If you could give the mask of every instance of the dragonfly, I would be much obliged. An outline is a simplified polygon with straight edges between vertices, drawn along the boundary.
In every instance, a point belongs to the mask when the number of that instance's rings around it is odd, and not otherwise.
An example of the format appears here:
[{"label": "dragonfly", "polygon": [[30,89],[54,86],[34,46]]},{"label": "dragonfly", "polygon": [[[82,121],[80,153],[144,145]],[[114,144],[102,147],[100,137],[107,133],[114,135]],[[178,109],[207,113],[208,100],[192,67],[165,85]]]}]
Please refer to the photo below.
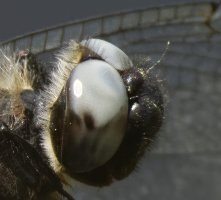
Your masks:
[{"label": "dragonfly", "polygon": [[100,187],[107,186],[118,180],[128,177],[136,168],[146,150],[150,149],[162,124],[164,116],[164,102],[157,78],[151,74],[152,68],[136,64],[118,47],[104,40],[91,38],[77,42],[72,40],[58,52],[51,67],[38,60],[34,54],[28,50],[20,50],[14,53],[1,50],[0,55],[0,104],[1,108],[0,115],[0,171],[1,177],[0,188],[0,199],[74,199],[71,191],[74,187],[71,183],[75,180],[88,185]]}]

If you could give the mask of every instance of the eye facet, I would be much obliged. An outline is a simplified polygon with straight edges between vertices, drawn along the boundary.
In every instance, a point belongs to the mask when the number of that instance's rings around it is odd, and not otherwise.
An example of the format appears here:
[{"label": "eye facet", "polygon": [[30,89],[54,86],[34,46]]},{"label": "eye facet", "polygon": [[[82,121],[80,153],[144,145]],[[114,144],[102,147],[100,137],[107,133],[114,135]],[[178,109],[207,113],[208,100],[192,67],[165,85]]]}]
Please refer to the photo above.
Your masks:
[{"label": "eye facet", "polygon": [[[107,63],[99,60],[88,60],[77,65],[76,67],[71,73],[64,90],[65,106],[64,120],[63,125],[53,124],[53,129],[60,130],[62,131],[61,138],[62,136],[61,153],[60,159],[62,163],[75,172],[82,172],[89,171],[105,163],[114,155],[122,141],[125,132],[128,113],[128,99],[125,86],[121,77],[117,70]],[[54,107],[52,114],[59,114]]]}]

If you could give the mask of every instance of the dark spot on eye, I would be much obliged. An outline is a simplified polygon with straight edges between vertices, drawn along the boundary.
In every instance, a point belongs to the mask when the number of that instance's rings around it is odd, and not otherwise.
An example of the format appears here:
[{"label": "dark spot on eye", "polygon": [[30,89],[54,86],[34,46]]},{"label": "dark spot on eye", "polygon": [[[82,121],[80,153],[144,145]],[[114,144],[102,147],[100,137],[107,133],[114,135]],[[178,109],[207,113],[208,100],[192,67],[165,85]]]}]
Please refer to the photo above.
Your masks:
[{"label": "dark spot on eye", "polygon": [[92,130],[95,128],[94,121],[93,117],[88,113],[85,113],[84,115],[84,119],[87,129]]},{"label": "dark spot on eye", "polygon": [[68,112],[66,115],[65,127],[67,128],[66,131],[69,132],[79,132],[82,128],[82,121],[81,119],[76,113],[72,112]]}]

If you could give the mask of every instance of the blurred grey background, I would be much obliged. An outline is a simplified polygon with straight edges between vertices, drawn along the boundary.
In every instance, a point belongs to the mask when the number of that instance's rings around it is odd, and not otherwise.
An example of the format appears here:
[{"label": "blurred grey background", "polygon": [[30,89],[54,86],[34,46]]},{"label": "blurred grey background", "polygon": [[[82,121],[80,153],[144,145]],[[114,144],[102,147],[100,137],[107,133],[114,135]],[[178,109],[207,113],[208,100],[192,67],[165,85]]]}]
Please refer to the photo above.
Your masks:
[{"label": "blurred grey background", "polygon": [[[1,0],[0,11],[0,22],[1,26],[0,37],[0,41],[8,40],[17,36],[25,34],[31,32],[60,24],[66,23],[70,21],[82,19],[109,14],[116,12],[141,8],[145,8],[154,6],[174,4],[181,4],[184,2],[200,2],[200,0],[135,0],[113,0],[109,1],[105,0],[93,0],[93,2],[89,2],[88,0],[62,0],[64,1],[56,0],[46,0],[48,1],[40,0],[37,1],[23,0],[16,1],[12,0]],[[204,2],[209,2],[209,0],[204,0]]]},{"label": "blurred grey background", "polygon": [[[166,90],[165,94],[166,108],[165,123],[160,133],[158,142],[152,152],[148,153],[141,163],[139,169],[128,178],[109,187],[101,189],[93,188],[80,185],[76,185],[73,192],[77,200],[99,200],[103,199],[130,200],[217,200],[221,199],[221,112],[221,10],[220,1],[198,1],[183,0],[177,1],[173,0],[163,1],[155,0],[101,1],[97,0],[90,4],[84,0],[78,1],[48,1],[43,3],[26,1],[13,2],[10,6],[9,2],[0,8],[1,31],[0,40],[8,40],[1,45],[8,45],[14,50],[26,48],[30,49],[46,62],[52,58],[54,52],[70,39],[82,39],[86,37],[96,37],[105,39],[120,47],[131,56],[143,58],[151,58],[151,63],[156,62],[165,50],[167,41],[171,42],[169,49],[158,68],[161,72],[160,77]],[[22,35],[29,32],[30,34]],[[14,38],[19,35],[23,36]]]}]

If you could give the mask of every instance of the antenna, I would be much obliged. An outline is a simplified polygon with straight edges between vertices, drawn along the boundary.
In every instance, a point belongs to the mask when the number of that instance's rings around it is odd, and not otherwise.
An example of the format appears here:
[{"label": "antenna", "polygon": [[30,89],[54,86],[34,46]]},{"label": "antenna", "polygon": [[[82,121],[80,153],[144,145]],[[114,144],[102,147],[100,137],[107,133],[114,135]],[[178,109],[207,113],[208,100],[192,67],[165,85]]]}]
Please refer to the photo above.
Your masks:
[{"label": "antenna", "polygon": [[169,42],[171,41],[167,41],[166,47],[163,53],[160,58],[160,59],[157,60],[156,63],[147,70],[146,73],[148,73],[158,65],[162,60],[165,56],[168,50],[171,43]]}]

